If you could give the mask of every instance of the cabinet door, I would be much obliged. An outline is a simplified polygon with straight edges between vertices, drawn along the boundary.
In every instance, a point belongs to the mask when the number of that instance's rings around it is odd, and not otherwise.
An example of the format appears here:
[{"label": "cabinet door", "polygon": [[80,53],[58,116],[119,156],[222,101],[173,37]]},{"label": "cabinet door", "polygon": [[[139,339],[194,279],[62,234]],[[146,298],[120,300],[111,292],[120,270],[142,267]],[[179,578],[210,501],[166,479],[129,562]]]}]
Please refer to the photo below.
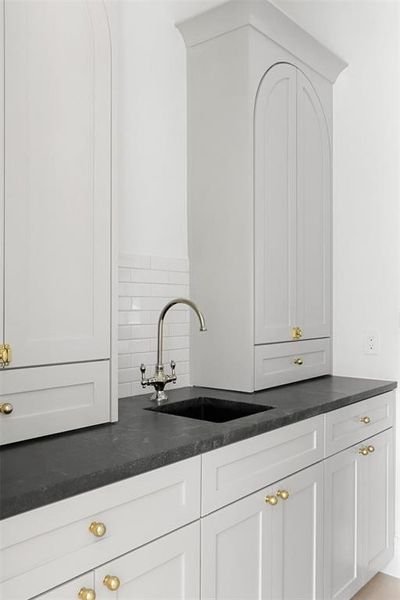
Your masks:
[{"label": "cabinet door", "polygon": [[272,541],[271,534],[273,510],[267,510],[264,498],[268,490],[263,490],[234,503],[206,517],[201,520],[201,537],[202,541],[201,560],[201,592],[203,600],[250,600],[271,598]]},{"label": "cabinet door", "polygon": [[291,600],[318,600],[323,597],[323,465],[319,463],[279,482],[272,487],[272,494],[279,497],[280,492],[288,492],[288,498],[279,500],[277,506],[268,506],[268,510],[273,513],[272,524],[272,543],[270,547],[273,559],[271,575],[272,581],[272,599]]},{"label": "cabinet door", "polygon": [[287,64],[279,64],[270,69],[262,81],[256,100],[254,137],[255,143],[255,344],[286,341],[291,339],[291,327],[297,324],[295,310],[296,282],[296,200],[296,68]]},{"label": "cabinet door", "polygon": [[363,564],[364,560],[363,556],[364,546],[362,535],[364,520],[364,516],[362,512],[363,478],[363,471],[364,465],[361,458],[366,460],[370,457],[364,457],[358,454],[359,446],[354,446],[339,453],[324,461],[324,478],[325,482],[324,497],[324,574],[325,598],[332,600],[347,599],[353,596],[363,584],[364,573]]},{"label": "cabinet door", "polygon": [[[4,143],[0,143],[0,344],[4,344],[4,310],[3,306],[4,296]],[[4,0],[0,0],[0,140],[4,140],[4,52]]]},{"label": "cabinet door", "polygon": [[110,354],[110,81],[111,74],[109,29],[104,4],[100,1],[61,1],[45,0],[40,2],[5,0],[5,338],[13,350],[13,367],[108,358]]},{"label": "cabinet door", "polygon": [[329,135],[325,118],[321,103],[309,80],[297,69],[297,187],[296,266],[297,280],[296,303],[296,325],[300,326],[303,332],[303,339],[326,337],[330,336],[331,304],[331,164]]},{"label": "cabinet door", "polygon": [[394,481],[395,475],[394,470],[393,439],[392,428],[367,440],[364,444],[375,450],[366,457],[361,457],[366,474],[364,478],[365,483],[363,497],[366,504],[364,529],[366,533],[366,578],[369,579],[386,566],[393,556],[394,546]]},{"label": "cabinet door", "polygon": [[95,571],[96,593],[97,600],[109,600],[111,596],[110,592],[105,585],[104,579],[107,575],[119,578],[120,586],[112,595],[115,600],[195,600],[199,598],[200,564],[200,546],[199,523],[196,522],[147,545],[106,564]]}]

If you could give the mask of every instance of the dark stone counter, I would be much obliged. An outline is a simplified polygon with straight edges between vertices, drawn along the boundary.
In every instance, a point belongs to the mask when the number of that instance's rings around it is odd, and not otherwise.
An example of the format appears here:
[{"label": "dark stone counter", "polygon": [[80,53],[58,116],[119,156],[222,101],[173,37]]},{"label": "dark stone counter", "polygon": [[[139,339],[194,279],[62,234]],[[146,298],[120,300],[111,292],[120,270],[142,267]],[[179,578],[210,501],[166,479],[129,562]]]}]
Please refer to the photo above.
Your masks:
[{"label": "dark stone counter", "polygon": [[142,410],[152,405],[149,394],[119,400],[119,423],[101,425],[5,446],[0,450],[0,515],[2,519],[130,477],[308,418],[393,390],[398,385],[394,382],[331,376],[317,378],[250,394],[196,387],[173,390],[169,387],[169,400],[175,401],[201,396],[228,399],[275,407],[270,410],[223,423],[208,422]]}]

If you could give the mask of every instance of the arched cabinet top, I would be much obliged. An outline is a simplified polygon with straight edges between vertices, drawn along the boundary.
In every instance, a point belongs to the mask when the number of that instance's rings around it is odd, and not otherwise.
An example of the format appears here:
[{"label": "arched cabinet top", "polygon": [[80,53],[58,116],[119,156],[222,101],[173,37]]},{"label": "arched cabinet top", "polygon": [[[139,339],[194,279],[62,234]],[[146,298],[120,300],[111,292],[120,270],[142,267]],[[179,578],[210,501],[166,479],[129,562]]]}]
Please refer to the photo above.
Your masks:
[{"label": "arched cabinet top", "polygon": [[230,1],[177,24],[188,48],[193,47],[244,27],[248,26],[262,34],[313,69],[333,84],[341,71],[348,66],[346,62],[331,51],[298,25],[283,12],[267,0],[230,0]]}]

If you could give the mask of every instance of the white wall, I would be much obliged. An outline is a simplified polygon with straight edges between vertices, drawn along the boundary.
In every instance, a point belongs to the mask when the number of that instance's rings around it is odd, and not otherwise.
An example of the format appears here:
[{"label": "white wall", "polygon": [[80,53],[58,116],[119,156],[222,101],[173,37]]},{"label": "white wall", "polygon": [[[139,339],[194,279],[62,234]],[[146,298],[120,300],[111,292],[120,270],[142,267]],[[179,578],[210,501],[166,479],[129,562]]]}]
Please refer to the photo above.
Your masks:
[{"label": "white wall", "polygon": [[[399,345],[400,306],[398,297],[400,276],[399,250],[400,162],[399,144],[400,138],[400,57],[399,53],[400,19],[400,3],[396,1],[307,1],[274,0],[276,4],[307,30],[348,62],[349,66],[340,76],[334,88],[334,240],[334,374],[396,380],[400,378]],[[364,335],[370,329],[379,331],[380,354],[367,356],[364,351]],[[400,443],[397,452],[398,499],[400,497]],[[397,504],[397,535],[400,539],[400,500]],[[396,573],[400,578],[400,555]]]},{"label": "white wall", "polygon": [[176,22],[220,3],[216,1],[183,1],[121,0],[118,4],[119,13],[118,102],[118,144],[119,250],[125,254],[187,258],[186,183],[186,54],[183,39],[175,26]]}]

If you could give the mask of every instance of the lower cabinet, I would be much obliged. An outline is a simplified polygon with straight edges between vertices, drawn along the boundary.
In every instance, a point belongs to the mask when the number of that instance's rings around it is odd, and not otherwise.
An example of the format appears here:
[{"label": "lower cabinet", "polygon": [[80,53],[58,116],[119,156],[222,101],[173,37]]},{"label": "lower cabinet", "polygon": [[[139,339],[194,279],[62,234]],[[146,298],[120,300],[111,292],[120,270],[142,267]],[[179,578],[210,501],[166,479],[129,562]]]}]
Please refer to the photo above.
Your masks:
[{"label": "lower cabinet", "polygon": [[159,600],[350,600],[364,584],[388,563],[393,555],[394,525],[394,448],[392,422],[394,398],[380,396],[325,414],[324,422],[311,420],[274,431],[171,465],[4,520],[0,528],[0,599],[7,600]]},{"label": "lower cabinet", "polygon": [[266,488],[228,506],[202,519],[202,558],[201,565],[202,599],[243,600],[261,598],[267,600],[316,600],[322,598],[322,519],[323,503],[322,494],[323,468],[321,463],[282,480],[273,486]]},{"label": "lower cabinet", "polygon": [[393,553],[394,493],[394,471],[392,441],[392,428],[340,452],[324,462],[325,498],[324,539],[325,553],[325,597],[332,600],[348,600],[372,577],[388,563]]}]

